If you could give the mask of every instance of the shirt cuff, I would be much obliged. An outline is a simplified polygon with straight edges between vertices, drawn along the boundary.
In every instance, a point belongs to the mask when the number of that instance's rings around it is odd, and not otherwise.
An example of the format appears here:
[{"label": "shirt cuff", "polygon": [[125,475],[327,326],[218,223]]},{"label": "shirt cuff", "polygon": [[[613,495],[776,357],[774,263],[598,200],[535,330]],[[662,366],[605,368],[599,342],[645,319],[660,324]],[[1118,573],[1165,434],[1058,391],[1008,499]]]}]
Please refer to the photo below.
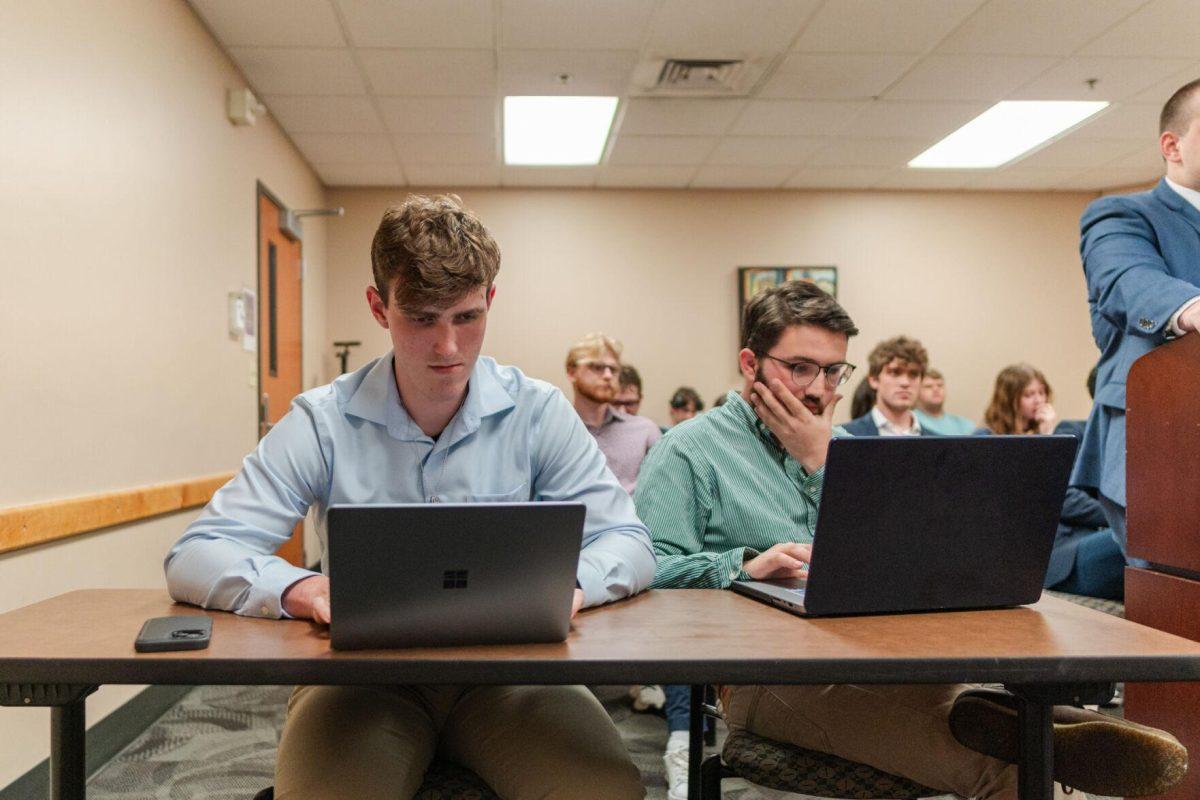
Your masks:
[{"label": "shirt cuff", "polygon": [[719,587],[723,589],[728,587],[735,580],[748,579],[743,570],[743,565],[745,561],[758,555],[757,551],[751,548],[739,547],[721,553],[713,560],[716,568]]},{"label": "shirt cuff", "polygon": [[1186,332],[1179,327],[1179,320],[1183,313],[1196,303],[1200,301],[1200,294],[1185,302],[1171,317],[1168,328],[1171,334],[1176,337],[1184,335]]},{"label": "shirt cuff", "polygon": [[290,587],[301,580],[321,574],[281,561],[268,572],[264,572],[251,588],[247,602],[243,606],[243,615],[257,617],[292,619],[291,615],[284,613],[282,606],[282,595]]}]

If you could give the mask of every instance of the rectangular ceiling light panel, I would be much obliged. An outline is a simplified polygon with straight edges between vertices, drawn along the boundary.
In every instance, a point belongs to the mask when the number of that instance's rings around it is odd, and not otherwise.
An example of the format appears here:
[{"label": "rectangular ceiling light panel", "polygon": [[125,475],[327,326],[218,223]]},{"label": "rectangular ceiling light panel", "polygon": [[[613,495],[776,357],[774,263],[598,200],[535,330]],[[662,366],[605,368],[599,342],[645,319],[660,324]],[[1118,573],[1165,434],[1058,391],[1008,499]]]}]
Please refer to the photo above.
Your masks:
[{"label": "rectangular ceiling light panel", "polygon": [[507,165],[596,165],[601,159],[618,102],[618,97],[586,96],[506,96],[504,100],[504,158]]},{"label": "rectangular ceiling light panel", "polygon": [[907,166],[915,168],[994,168],[1008,163],[1076,127],[1108,106],[1109,102],[1059,101],[1004,101],[998,103],[910,161]]}]

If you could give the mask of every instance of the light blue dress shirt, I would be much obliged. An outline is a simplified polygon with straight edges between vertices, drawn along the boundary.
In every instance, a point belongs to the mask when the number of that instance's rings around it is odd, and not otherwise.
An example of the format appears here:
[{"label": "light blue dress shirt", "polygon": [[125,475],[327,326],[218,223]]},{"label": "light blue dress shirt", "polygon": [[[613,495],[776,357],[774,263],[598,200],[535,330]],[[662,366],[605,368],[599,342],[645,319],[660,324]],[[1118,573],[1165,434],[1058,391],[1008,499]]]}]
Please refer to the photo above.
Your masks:
[{"label": "light blue dress shirt", "polygon": [[175,600],[250,616],[282,617],[281,595],[292,583],[314,574],[273,555],[312,505],[322,550],[322,570],[328,572],[326,515],[331,504],[450,502],[571,501],[587,504],[583,543],[577,577],[587,605],[596,605],[639,592],[651,584],[656,566],[648,531],[638,519],[630,496],[621,488],[576,412],[557,388],[482,356],[476,361],[464,403],[436,441],[422,432],[401,404],[390,353],[352,373],[296,397],[291,408],[244,461],[240,473],[218,492],[169,552],[165,564],[168,587]]}]

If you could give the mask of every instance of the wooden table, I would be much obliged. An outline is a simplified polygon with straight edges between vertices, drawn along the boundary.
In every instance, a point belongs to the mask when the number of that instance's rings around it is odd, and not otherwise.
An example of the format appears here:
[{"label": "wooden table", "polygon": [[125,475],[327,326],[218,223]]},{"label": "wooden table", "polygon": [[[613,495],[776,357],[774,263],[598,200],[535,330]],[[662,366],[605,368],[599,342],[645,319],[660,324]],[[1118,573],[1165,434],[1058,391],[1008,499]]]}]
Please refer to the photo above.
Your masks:
[{"label": "wooden table", "polygon": [[[1093,702],[1111,692],[1114,681],[1200,681],[1200,644],[1047,596],[1033,607],[1002,610],[816,619],[801,619],[725,590],[651,591],[620,603],[580,613],[564,643],[375,651],[331,651],[326,631],[308,622],[251,619],[174,604],[157,590],[91,590],[74,592],[0,615],[0,704],[52,706],[51,797],[55,800],[84,798],[84,697],[101,684],[327,684],[408,683],[539,684],[780,684],[981,682],[1005,684],[1020,697],[1021,800],[1045,800],[1052,797],[1051,709],[1055,703]],[[213,641],[207,650],[138,654],[132,642],[147,617],[207,613],[213,617]],[[693,746],[699,751],[701,727],[693,719]],[[688,787],[698,792],[697,773]]]}]

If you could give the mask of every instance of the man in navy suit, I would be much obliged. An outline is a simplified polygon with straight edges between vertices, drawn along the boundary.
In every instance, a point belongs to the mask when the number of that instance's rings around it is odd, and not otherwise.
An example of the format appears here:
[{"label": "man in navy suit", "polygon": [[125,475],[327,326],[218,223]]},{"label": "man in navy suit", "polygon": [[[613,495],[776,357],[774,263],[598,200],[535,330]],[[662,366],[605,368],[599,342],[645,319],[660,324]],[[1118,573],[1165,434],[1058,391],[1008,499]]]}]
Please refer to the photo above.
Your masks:
[{"label": "man in navy suit", "polygon": [[1160,119],[1160,149],[1166,165],[1166,175],[1151,192],[1101,198],[1089,205],[1081,220],[1081,252],[1086,276],[1093,335],[1101,351],[1094,404],[1070,484],[1098,489],[1100,502],[1121,548],[1125,551],[1125,384],[1132,362],[1166,340],[1200,329],[1200,79],[1177,90],[1164,106]]},{"label": "man in navy suit", "polygon": [[929,435],[933,432],[924,430],[913,411],[928,362],[927,352],[920,342],[904,335],[878,343],[868,356],[868,381],[876,396],[875,404],[870,411],[843,426],[845,431],[855,436],[884,436]]}]

